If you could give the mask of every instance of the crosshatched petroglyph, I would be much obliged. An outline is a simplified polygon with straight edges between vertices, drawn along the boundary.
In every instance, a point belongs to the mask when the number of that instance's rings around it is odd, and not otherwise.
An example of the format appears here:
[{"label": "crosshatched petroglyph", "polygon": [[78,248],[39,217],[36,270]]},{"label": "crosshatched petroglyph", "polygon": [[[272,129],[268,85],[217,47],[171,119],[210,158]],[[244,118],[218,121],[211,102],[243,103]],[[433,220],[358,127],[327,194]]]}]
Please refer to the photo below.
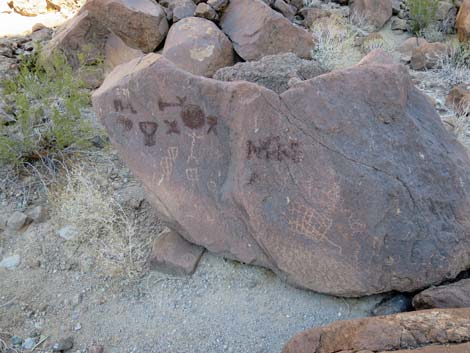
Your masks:
[{"label": "crosshatched petroglyph", "polygon": [[147,146],[154,146],[156,143],[155,134],[157,130],[158,126],[158,124],[154,122],[146,121],[148,122],[139,122],[139,127],[144,136],[144,145]]},{"label": "crosshatched petroglyph", "polygon": [[198,168],[187,168],[185,172],[186,174],[187,180],[191,182],[192,187],[194,188],[195,186],[199,181],[199,172]]},{"label": "crosshatched petroglyph", "polygon": [[292,140],[285,143],[281,141],[281,136],[270,136],[257,142],[250,140],[247,141],[247,159],[249,160],[254,158],[268,160],[279,161],[290,160],[296,163],[300,162],[302,159],[302,153],[300,149],[300,145],[298,141]]}]

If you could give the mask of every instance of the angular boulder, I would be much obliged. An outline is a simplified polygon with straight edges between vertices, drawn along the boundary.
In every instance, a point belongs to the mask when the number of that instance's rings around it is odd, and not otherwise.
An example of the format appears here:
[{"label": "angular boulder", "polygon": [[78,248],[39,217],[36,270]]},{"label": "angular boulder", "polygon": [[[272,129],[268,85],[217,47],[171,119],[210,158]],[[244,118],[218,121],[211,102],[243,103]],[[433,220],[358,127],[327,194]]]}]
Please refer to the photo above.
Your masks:
[{"label": "angular boulder", "polygon": [[344,296],[358,296],[391,291],[414,291],[455,276],[470,265],[470,161],[467,151],[446,130],[428,99],[413,86],[406,67],[399,65],[360,65],[322,75],[300,83],[280,95],[256,84],[245,82],[222,82],[193,75],[180,69],[160,55],[150,54],[117,67],[93,95],[93,106],[122,157],[147,188],[149,198],[174,229],[187,240],[225,257],[270,268],[291,284],[321,292]]},{"label": "angular boulder", "polygon": [[430,288],[416,295],[413,299],[413,306],[417,309],[447,308],[459,308],[470,307],[470,279],[465,279],[452,284]]},{"label": "angular boulder", "polygon": [[150,0],[89,0],[82,9],[81,11],[87,11],[100,23],[122,39],[129,47],[141,50],[145,53],[154,51],[160,43],[164,40],[169,28],[165,13],[162,7],[154,1]]},{"label": "angular boulder", "polygon": [[442,63],[442,61],[447,54],[448,56],[448,49],[445,43],[436,42],[434,43],[424,43],[419,46],[413,50],[410,62],[412,70],[418,70],[431,69],[439,67]]},{"label": "angular boulder", "polygon": [[66,22],[59,30],[45,47],[41,54],[42,61],[49,61],[54,52],[60,52],[65,56],[72,67],[76,69],[81,65],[86,64],[92,64],[100,60],[104,54],[107,37],[112,33],[98,21],[87,11],[83,11]]},{"label": "angular boulder", "polygon": [[170,10],[172,15],[172,19],[173,23],[175,23],[184,18],[194,16],[195,11],[196,7],[195,3],[191,0],[165,0],[158,2],[163,6],[164,6]]},{"label": "angular boulder", "polygon": [[219,69],[223,67],[232,65],[234,60],[232,44],[223,32],[212,22],[203,18],[193,17],[187,17],[172,26],[168,34],[163,51],[163,55],[177,66],[182,69],[197,75],[210,77]]},{"label": "angular boulder", "polygon": [[267,56],[258,61],[238,63],[233,66],[220,69],[216,72],[213,78],[223,81],[239,81],[241,80],[256,83],[272,90],[277,93],[281,93],[285,91],[289,88],[289,81],[292,79],[306,80],[320,75],[325,72],[317,61],[301,59],[292,53]]},{"label": "angular boulder", "polygon": [[173,275],[189,275],[194,273],[198,263],[204,251],[204,248],[190,243],[175,232],[171,230],[162,234],[154,241],[151,254],[149,259],[149,263],[152,270],[156,270]]},{"label": "angular boulder", "polygon": [[293,52],[298,56],[302,58],[311,58],[314,45],[314,41],[312,35],[300,28],[295,26],[287,19],[282,15],[272,9],[261,0],[231,0],[220,21],[221,26],[223,31],[229,36],[238,55],[247,61],[258,60],[265,56],[289,52]]},{"label": "angular boulder", "polygon": [[349,4],[352,18],[359,25],[367,25],[377,30],[382,28],[385,24],[392,16],[393,11],[392,8],[392,4],[391,0],[351,0]]},{"label": "angular boulder", "polygon": [[470,309],[446,309],[442,310],[429,310],[378,317],[336,322],[328,326],[311,329],[299,334],[289,341],[284,348],[283,353],[363,353],[374,352],[383,353],[387,352],[432,353],[465,353],[470,351]]},{"label": "angular boulder", "polygon": [[396,51],[400,54],[400,58],[402,61],[406,63],[410,62],[413,51],[420,46],[424,44],[428,43],[426,39],[422,38],[414,37],[410,38],[409,38],[396,48]]},{"label": "angular boulder", "polygon": [[459,10],[456,20],[456,26],[458,34],[459,40],[462,42],[470,42],[470,0],[464,0]]},{"label": "angular boulder", "polygon": [[110,71],[117,66],[130,61],[136,58],[144,56],[144,54],[142,51],[128,47],[119,37],[111,33],[108,37],[105,44],[104,54],[105,58],[105,65],[106,69]]}]

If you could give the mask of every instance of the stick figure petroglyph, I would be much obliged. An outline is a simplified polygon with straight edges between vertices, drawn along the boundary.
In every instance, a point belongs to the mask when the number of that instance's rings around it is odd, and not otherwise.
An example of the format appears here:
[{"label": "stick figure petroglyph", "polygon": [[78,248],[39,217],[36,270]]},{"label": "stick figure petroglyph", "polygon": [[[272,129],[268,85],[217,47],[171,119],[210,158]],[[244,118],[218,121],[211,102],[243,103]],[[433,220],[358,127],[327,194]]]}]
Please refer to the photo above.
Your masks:
[{"label": "stick figure petroglyph", "polygon": [[190,163],[193,159],[197,165],[199,162],[199,160],[197,158],[195,148],[196,150],[196,140],[204,138],[204,136],[198,136],[194,130],[191,134],[187,134],[192,140],[191,139],[190,153],[187,160],[187,163]]},{"label": "stick figure petroglyph", "polygon": [[185,172],[186,172],[186,176],[188,181],[190,181],[193,188],[194,188],[196,184],[199,180],[199,175],[198,168],[187,168]]}]

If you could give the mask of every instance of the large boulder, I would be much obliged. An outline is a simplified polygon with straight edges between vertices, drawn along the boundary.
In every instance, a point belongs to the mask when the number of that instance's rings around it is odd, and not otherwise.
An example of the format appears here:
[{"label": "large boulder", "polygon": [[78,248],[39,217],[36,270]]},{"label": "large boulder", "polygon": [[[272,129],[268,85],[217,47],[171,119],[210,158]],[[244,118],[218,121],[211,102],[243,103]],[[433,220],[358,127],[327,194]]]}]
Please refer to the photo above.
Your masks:
[{"label": "large boulder", "polygon": [[446,308],[457,308],[470,307],[470,279],[465,279],[455,283],[447,285],[430,288],[416,295],[413,299],[413,306],[417,309]]},{"label": "large boulder", "polygon": [[72,67],[77,69],[84,64],[92,64],[101,60],[104,55],[107,37],[112,33],[98,21],[87,11],[83,11],[66,22],[54,36],[50,42],[46,45],[41,53],[41,57],[45,62],[49,61],[55,52],[60,52],[65,56]]},{"label": "large boulder", "polygon": [[162,7],[154,1],[150,0],[89,0],[81,10],[89,12],[95,19],[123,40],[129,47],[147,52],[151,52],[155,50],[160,43],[164,40],[169,28],[165,13]]},{"label": "large boulder", "polygon": [[330,73],[302,82],[280,95],[256,84],[245,82],[223,82],[192,75],[178,68],[163,56],[151,54],[116,68],[93,95],[94,108],[122,157],[147,188],[149,198],[174,229],[190,242],[206,247],[209,251],[243,262],[269,267],[290,283],[321,292],[344,296],[357,296],[390,291],[413,291],[455,276],[470,265],[470,193],[470,161],[467,151],[446,130],[428,99],[413,86],[406,67],[401,65],[365,64]]},{"label": "large boulder", "polygon": [[172,26],[168,34],[163,51],[163,55],[170,60],[177,66],[194,74],[210,77],[219,69],[233,64],[233,48],[231,42],[221,30],[212,22],[203,18],[189,17],[181,20]]},{"label": "large boulder", "polygon": [[289,82],[292,80],[306,80],[317,76],[325,72],[317,61],[301,59],[291,52],[283,54],[267,56],[258,61],[238,63],[233,66],[220,69],[215,73],[214,78],[223,81],[238,81],[242,80],[256,83],[272,90],[277,93],[281,93],[285,91],[289,88]]},{"label": "large boulder", "polygon": [[130,61],[136,58],[144,56],[144,53],[140,50],[128,47],[119,37],[111,33],[108,37],[105,44],[105,49],[104,53],[105,61],[105,66],[107,70],[111,71],[117,66]]},{"label": "large boulder", "polygon": [[235,51],[245,60],[258,60],[265,56],[270,55],[291,52],[302,58],[311,58],[314,45],[313,36],[301,28],[295,26],[287,19],[282,15],[272,9],[261,0],[231,0],[220,21],[222,29],[232,40]]},{"label": "large boulder", "polygon": [[366,25],[371,27],[376,30],[382,28],[387,21],[391,18],[393,13],[391,0],[351,0],[349,4],[352,18],[357,24],[362,25]]},{"label": "large boulder", "polygon": [[374,352],[381,353],[389,352],[412,353],[465,353],[470,351],[470,309],[448,310],[429,310],[378,317],[336,322],[328,326],[311,329],[299,334],[289,341],[284,348],[283,353],[370,353]]},{"label": "large boulder", "polygon": [[470,0],[464,0],[459,10],[456,21],[456,26],[458,33],[459,40],[463,42],[470,42]]}]

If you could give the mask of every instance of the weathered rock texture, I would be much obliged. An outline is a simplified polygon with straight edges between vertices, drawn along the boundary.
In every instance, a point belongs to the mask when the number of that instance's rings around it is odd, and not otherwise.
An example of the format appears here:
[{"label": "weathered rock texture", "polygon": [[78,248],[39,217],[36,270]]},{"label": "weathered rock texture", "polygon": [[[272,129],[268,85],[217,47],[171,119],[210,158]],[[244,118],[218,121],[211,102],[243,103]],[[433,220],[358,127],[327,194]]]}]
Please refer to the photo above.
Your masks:
[{"label": "weathered rock texture", "polygon": [[411,61],[411,65],[412,69],[416,70],[420,70],[436,68],[440,66],[445,56],[448,55],[448,48],[444,43],[436,42],[434,43],[425,43],[416,48],[412,52]]},{"label": "weathered rock texture", "polygon": [[115,68],[93,97],[93,106],[122,157],[147,188],[155,206],[171,222],[171,227],[189,241],[205,247],[212,252],[247,263],[269,267],[290,283],[317,291],[345,296],[354,296],[391,291],[412,291],[455,276],[470,265],[470,194],[470,162],[466,150],[444,128],[430,101],[413,86],[406,68],[401,65],[359,65],[345,70],[332,72],[298,84],[281,95],[255,84],[244,82],[222,82],[192,75],[178,68],[162,56],[151,54]]},{"label": "weathered rock texture", "polygon": [[305,331],[294,337],[284,348],[283,353],[342,353],[377,352],[444,353],[460,353],[469,352],[470,346],[470,309],[430,310],[399,314],[395,315],[336,322],[330,325]]},{"label": "weathered rock texture", "polygon": [[458,32],[459,40],[463,42],[467,41],[468,43],[470,40],[470,0],[464,0],[459,10],[456,21],[456,27]]},{"label": "weathered rock texture", "polygon": [[416,295],[413,299],[413,306],[417,309],[446,308],[455,308],[470,307],[470,279],[465,279],[452,284],[430,288]]},{"label": "weathered rock texture", "polygon": [[375,29],[379,29],[383,27],[386,22],[392,17],[392,4],[391,0],[351,0],[349,5],[351,10],[351,15],[357,23],[362,25],[367,24]]},{"label": "weathered rock texture", "polygon": [[169,27],[164,10],[160,5],[151,0],[89,0],[82,9],[82,11],[87,11],[99,22],[123,40],[129,47],[147,52],[153,51],[162,42],[166,35]]},{"label": "weathered rock texture", "polygon": [[204,251],[202,247],[192,244],[187,241],[174,231],[170,231],[162,234],[154,241],[149,261],[151,269],[174,275],[188,275],[194,273],[197,265]]},{"label": "weathered rock texture", "polygon": [[115,67],[122,64],[130,61],[145,54],[142,51],[128,47],[119,37],[113,34],[110,34],[106,41],[105,46],[105,55],[104,53],[105,61],[105,65],[107,69],[111,71]]},{"label": "weathered rock texture", "polygon": [[220,69],[215,73],[214,78],[223,81],[238,81],[242,80],[252,82],[268,88],[278,93],[286,91],[289,87],[289,80],[293,79],[306,80],[318,76],[325,72],[316,61],[301,59],[292,53],[287,53],[278,55],[266,56],[259,61],[239,63],[233,66]]},{"label": "weathered rock texture", "polygon": [[212,22],[203,18],[189,17],[181,20],[170,28],[162,54],[180,68],[195,74],[210,77],[219,69],[233,64],[233,50],[231,42],[221,30]]},{"label": "weathered rock texture", "polygon": [[313,36],[306,31],[295,26],[291,23],[282,15],[272,9],[261,0],[231,0],[229,5],[225,10],[220,22],[222,29],[229,37],[232,40],[235,51],[245,60],[258,60],[267,55],[270,55],[291,52],[302,58],[311,58],[314,45]]}]

